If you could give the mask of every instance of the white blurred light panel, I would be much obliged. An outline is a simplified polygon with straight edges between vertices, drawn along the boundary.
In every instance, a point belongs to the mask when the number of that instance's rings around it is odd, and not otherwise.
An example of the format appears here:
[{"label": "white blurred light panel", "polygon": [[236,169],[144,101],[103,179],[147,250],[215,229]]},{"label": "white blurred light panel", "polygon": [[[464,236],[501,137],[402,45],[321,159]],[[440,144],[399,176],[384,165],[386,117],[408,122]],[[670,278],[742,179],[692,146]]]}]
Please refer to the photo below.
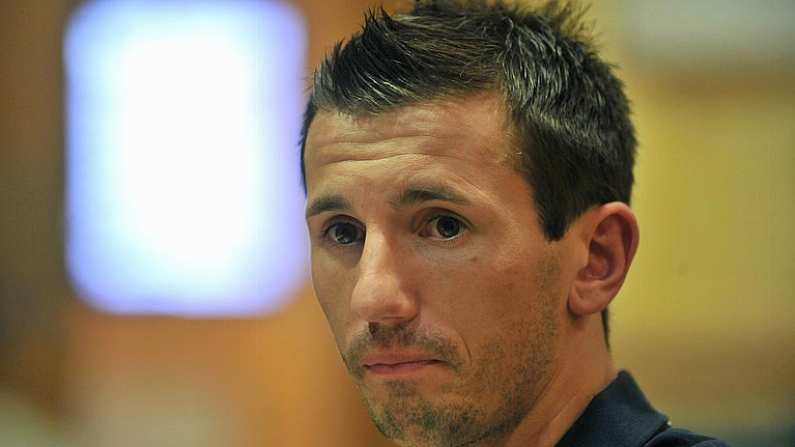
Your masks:
[{"label": "white blurred light panel", "polygon": [[747,70],[754,67],[761,67],[768,70],[789,66],[795,61],[795,47],[792,43],[795,38],[795,3],[791,0],[767,0],[763,2],[753,2],[714,0],[664,0],[648,1],[622,0],[618,9],[626,39],[625,43],[633,58],[655,69],[689,71],[694,69]]},{"label": "white blurred light panel", "polygon": [[67,115],[66,254],[68,272],[80,295],[96,308],[115,313],[218,316],[274,311],[306,279],[307,257],[297,147],[301,111],[305,32],[300,15],[279,1],[112,0],[87,2],[72,16],[64,40]]}]

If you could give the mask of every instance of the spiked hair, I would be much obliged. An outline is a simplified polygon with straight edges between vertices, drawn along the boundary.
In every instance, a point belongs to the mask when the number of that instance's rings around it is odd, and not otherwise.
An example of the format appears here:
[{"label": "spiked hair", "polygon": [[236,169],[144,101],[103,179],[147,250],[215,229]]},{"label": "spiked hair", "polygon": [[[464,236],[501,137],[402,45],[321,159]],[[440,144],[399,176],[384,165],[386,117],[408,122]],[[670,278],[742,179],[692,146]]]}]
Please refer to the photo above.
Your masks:
[{"label": "spiked hair", "polygon": [[[570,223],[592,206],[615,201],[630,203],[636,144],[629,106],[621,81],[613,74],[613,67],[600,59],[582,20],[584,9],[556,1],[549,1],[535,7],[523,7],[499,1],[418,0],[410,12],[391,15],[382,9],[366,13],[363,28],[346,42],[339,42],[315,72],[301,134],[302,177],[306,180],[303,159],[306,137],[314,117],[319,110],[334,110],[355,116],[374,114],[436,99],[459,97],[492,90],[500,94],[520,141],[516,167],[531,187],[539,221],[548,240],[560,240]],[[606,309],[602,316],[606,338],[608,331],[608,317]]]}]

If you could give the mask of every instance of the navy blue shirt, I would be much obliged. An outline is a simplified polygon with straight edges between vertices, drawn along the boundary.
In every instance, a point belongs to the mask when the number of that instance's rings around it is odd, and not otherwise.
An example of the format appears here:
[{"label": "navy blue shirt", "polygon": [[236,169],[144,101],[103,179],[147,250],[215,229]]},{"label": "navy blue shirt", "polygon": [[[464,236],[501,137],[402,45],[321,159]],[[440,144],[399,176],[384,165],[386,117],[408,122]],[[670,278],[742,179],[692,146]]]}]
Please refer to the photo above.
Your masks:
[{"label": "navy blue shirt", "polygon": [[671,427],[666,416],[656,411],[649,403],[630,374],[622,370],[613,382],[593,398],[583,413],[555,447],[728,447],[727,443],[681,429]]}]

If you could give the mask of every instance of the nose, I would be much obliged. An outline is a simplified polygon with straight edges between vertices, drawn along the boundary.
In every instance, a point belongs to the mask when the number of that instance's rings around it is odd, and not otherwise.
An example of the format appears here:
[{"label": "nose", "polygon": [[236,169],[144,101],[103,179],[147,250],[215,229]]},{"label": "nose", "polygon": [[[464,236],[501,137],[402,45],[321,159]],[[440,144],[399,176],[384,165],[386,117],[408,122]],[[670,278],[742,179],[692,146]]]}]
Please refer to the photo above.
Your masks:
[{"label": "nose", "polygon": [[412,279],[407,254],[403,253],[396,241],[389,240],[376,231],[368,231],[358,266],[358,277],[352,293],[351,302],[351,312],[366,323],[376,323],[393,326],[413,320],[418,314],[418,305],[416,297],[411,289]]}]

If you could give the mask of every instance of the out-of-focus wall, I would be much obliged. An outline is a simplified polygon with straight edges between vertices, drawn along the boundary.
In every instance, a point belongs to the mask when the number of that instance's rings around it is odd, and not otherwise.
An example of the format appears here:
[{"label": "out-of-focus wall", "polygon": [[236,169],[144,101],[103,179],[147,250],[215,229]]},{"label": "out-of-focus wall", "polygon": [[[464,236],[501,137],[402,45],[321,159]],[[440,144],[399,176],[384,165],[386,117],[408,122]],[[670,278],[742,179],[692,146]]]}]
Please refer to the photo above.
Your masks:
[{"label": "out-of-focus wall", "polygon": [[[69,0],[36,0],[25,2],[0,2],[0,293],[0,432],[14,432],[47,446],[65,442],[83,446],[170,445],[387,446],[371,426],[345,373],[309,285],[276,316],[234,320],[111,317],[88,310],[69,290],[62,263],[63,106],[61,36],[67,16],[77,3]],[[629,48],[621,11],[627,4],[616,0],[597,3],[592,10],[608,59],[619,63],[633,101],[640,142],[634,205],[641,222],[642,245],[627,285],[613,305],[612,348],[620,364],[632,370],[654,402],[677,422],[736,438],[774,439],[795,420],[795,306],[788,280],[795,276],[794,202],[795,92],[791,87],[792,72],[779,65],[741,70],[659,70],[643,64]],[[292,3],[304,13],[309,33],[308,66],[314,66],[333,42],[356,30],[363,10],[370,2],[363,0],[296,0]]]},{"label": "out-of-focus wall", "polygon": [[[795,7],[782,2],[725,5],[720,2],[634,2],[619,0],[599,3],[592,13],[603,34],[608,59],[618,62],[631,99],[640,143],[633,206],[639,217],[641,232],[640,248],[627,283],[613,305],[613,348],[619,364],[633,370],[652,401],[672,418],[673,422],[721,434],[743,445],[786,445],[795,441],[795,294],[789,282],[795,274],[795,140],[795,88],[795,49],[783,49],[775,34],[791,34],[788,23],[795,18]],[[638,34],[643,26],[659,28]]]},{"label": "out-of-focus wall", "polygon": [[636,209],[641,220],[642,244],[634,271],[614,309],[616,325],[615,344],[617,355],[641,375],[654,402],[668,410],[674,421],[687,421],[713,431],[791,431],[795,420],[795,294],[789,282],[795,274],[795,200],[795,134],[791,125],[795,120],[795,92],[790,85],[792,76],[777,76],[772,73],[754,73],[747,78],[727,76],[668,79],[649,73],[630,74],[630,92],[635,99],[642,147],[637,173]]},{"label": "out-of-focus wall", "polygon": [[64,330],[62,316],[69,294],[61,262],[61,198],[63,149],[62,101],[60,50],[61,25],[69,7],[65,1],[39,1],[30,2],[0,2],[0,413],[17,415],[22,420],[38,420],[63,413],[66,349],[63,339]]}]

